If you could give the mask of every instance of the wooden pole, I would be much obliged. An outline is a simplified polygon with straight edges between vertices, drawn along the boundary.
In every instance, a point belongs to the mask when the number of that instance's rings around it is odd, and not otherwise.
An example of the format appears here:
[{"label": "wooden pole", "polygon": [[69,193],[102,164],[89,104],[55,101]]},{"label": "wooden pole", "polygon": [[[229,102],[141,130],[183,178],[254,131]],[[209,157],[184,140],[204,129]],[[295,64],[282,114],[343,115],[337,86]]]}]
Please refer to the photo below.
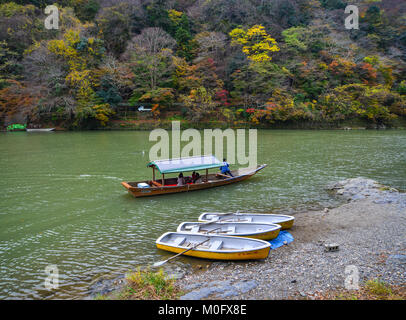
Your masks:
[{"label": "wooden pole", "polygon": [[155,166],[153,166],[153,181],[155,181]]},{"label": "wooden pole", "polygon": [[162,186],[166,185],[165,184],[165,176],[166,175],[162,174]]}]

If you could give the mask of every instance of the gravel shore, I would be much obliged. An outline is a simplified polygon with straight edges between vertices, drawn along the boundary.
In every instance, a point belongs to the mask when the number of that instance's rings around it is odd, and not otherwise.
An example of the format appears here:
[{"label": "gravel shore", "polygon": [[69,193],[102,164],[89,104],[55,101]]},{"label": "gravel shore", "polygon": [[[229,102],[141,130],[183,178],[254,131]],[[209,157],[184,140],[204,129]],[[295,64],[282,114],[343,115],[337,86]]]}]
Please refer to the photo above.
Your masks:
[{"label": "gravel shore", "polygon": [[[201,270],[190,272],[176,282],[185,293],[180,299],[254,299],[258,300],[271,299],[297,299],[312,298],[319,292],[344,288],[346,276],[354,275],[354,270],[358,271],[360,284],[369,279],[379,278],[389,284],[406,285],[406,195],[392,188],[387,188],[370,179],[356,178],[339,182],[329,187],[349,202],[337,208],[295,214],[295,225],[289,231],[295,239],[292,243],[271,251],[269,257],[262,261],[238,262],[215,262]],[[331,252],[325,251],[325,244],[339,244],[339,250]],[[356,266],[346,271],[346,266]]]}]

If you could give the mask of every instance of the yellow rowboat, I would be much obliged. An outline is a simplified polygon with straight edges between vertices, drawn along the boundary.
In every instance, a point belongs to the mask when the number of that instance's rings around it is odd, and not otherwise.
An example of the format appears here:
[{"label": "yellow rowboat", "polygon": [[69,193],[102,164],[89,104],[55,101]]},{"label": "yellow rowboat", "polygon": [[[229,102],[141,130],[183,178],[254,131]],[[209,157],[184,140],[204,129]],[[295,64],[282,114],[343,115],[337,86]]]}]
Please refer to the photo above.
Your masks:
[{"label": "yellow rowboat", "polygon": [[245,237],[264,240],[271,240],[277,237],[282,226],[275,224],[259,224],[253,223],[231,222],[208,223],[198,222],[183,222],[177,227],[177,232],[184,232],[193,233],[208,234],[221,235],[234,236]]},{"label": "yellow rowboat", "polygon": [[[180,253],[194,246],[197,247],[183,254],[186,255],[201,258],[221,260],[241,260],[264,259],[268,256],[270,249],[270,243],[262,240],[241,237],[237,237],[214,235],[208,235],[179,232],[167,232],[156,240],[156,248],[176,253]],[[195,246],[200,243],[203,243],[201,245]],[[208,239],[205,243],[204,241]]]},{"label": "yellow rowboat", "polygon": [[294,222],[294,216],[275,214],[266,214],[244,213],[204,213],[200,215],[198,220],[202,222],[220,222],[224,221],[231,222],[240,222],[257,223],[264,224],[262,223],[276,224],[280,225],[282,230],[288,229],[292,227]]}]

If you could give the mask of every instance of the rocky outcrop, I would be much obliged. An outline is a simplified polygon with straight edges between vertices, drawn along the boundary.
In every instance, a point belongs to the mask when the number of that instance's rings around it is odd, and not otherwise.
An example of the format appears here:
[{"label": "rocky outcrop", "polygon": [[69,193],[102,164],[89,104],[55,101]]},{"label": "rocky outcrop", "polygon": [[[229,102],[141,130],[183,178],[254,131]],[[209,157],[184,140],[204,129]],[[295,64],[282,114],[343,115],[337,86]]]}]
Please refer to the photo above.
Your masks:
[{"label": "rocky outcrop", "polygon": [[337,182],[329,187],[330,190],[334,190],[338,195],[344,197],[349,201],[354,201],[367,198],[371,199],[374,203],[381,204],[391,204],[389,203],[398,204],[402,208],[406,208],[406,193],[400,191],[394,188],[383,185],[374,180],[360,177],[356,178],[348,179]]}]

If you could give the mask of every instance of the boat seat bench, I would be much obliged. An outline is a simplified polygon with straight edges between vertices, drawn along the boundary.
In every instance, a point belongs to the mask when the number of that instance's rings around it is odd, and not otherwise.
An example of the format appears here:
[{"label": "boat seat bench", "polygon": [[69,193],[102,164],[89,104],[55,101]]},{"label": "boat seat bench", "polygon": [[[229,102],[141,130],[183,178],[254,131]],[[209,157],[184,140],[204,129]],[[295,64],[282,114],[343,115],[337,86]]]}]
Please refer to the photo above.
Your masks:
[{"label": "boat seat bench", "polygon": [[157,187],[161,187],[164,186],[156,181],[152,180],[151,183]]},{"label": "boat seat bench", "polygon": [[232,233],[236,233],[236,227],[234,226],[230,226],[229,228],[228,226],[227,232]]},{"label": "boat seat bench", "polygon": [[175,246],[179,246],[183,244],[185,242],[186,238],[187,237],[178,237],[176,238],[175,238],[173,242]]},{"label": "boat seat bench", "polygon": [[223,241],[219,240],[216,240],[211,244],[210,249],[211,250],[217,250],[221,249],[222,245],[223,245]]}]

